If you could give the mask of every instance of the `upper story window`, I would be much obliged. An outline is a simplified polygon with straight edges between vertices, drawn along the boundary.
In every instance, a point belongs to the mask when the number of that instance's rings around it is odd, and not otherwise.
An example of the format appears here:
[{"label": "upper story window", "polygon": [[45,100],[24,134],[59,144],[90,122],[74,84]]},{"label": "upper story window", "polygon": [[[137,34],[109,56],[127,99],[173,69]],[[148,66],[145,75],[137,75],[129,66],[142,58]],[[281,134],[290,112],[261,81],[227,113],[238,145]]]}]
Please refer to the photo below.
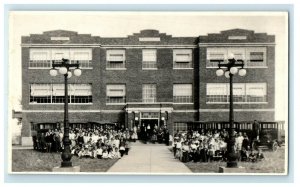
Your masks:
[{"label": "upper story window", "polygon": [[173,52],[173,68],[176,69],[191,69],[192,67],[192,50],[190,49],[174,49]]},{"label": "upper story window", "polygon": [[[234,83],[233,86],[233,100],[234,102],[243,103],[252,103],[267,102],[267,92],[266,83]],[[208,83],[206,89],[206,102],[209,103],[229,103],[229,84],[225,83]]]},{"label": "upper story window", "polygon": [[260,47],[261,48],[257,48],[247,49],[246,52],[247,57],[247,61],[246,63],[247,67],[252,67],[263,66],[267,66],[266,59],[266,48]]},{"label": "upper story window", "polygon": [[31,48],[30,51],[29,68],[44,68],[49,69],[51,66],[51,51],[49,49],[45,49],[41,48],[42,49]]},{"label": "upper story window", "polygon": [[125,103],[126,101],[126,95],[125,84],[108,84],[106,88],[106,95],[107,95],[106,99],[106,103]]},{"label": "upper story window", "polygon": [[157,69],[157,53],[156,49],[143,49],[142,54],[142,69]]},{"label": "upper story window", "polygon": [[156,101],[156,84],[143,84],[142,91],[142,101],[145,103],[155,103]]},{"label": "upper story window", "polygon": [[125,59],[126,61],[125,54],[125,50],[107,50],[106,53],[106,61],[107,61],[106,65],[106,69],[125,69]]},{"label": "upper story window", "polygon": [[[30,103],[34,104],[39,103],[64,103],[65,100],[64,95],[64,84],[31,84],[30,87]],[[92,88],[91,84],[69,84],[68,87],[68,97],[69,95],[68,102],[71,103],[92,103]]]},{"label": "upper story window", "polygon": [[85,69],[89,69],[92,68],[92,49],[90,48],[30,48],[29,68],[32,69],[47,69],[51,68],[52,61],[55,60],[62,60],[62,58],[69,59],[71,63],[75,63],[79,62],[81,68]]},{"label": "upper story window", "polygon": [[227,58],[230,53],[234,54],[236,60],[243,60],[245,64],[245,67],[265,67],[267,66],[266,61],[266,48],[264,47],[242,47],[238,48],[228,47],[210,47],[212,48],[207,48],[207,67],[214,67],[214,68],[218,67],[218,63],[227,63]]},{"label": "upper story window", "polygon": [[173,87],[173,102],[176,103],[191,103],[193,102],[192,93],[192,84],[174,84]]}]

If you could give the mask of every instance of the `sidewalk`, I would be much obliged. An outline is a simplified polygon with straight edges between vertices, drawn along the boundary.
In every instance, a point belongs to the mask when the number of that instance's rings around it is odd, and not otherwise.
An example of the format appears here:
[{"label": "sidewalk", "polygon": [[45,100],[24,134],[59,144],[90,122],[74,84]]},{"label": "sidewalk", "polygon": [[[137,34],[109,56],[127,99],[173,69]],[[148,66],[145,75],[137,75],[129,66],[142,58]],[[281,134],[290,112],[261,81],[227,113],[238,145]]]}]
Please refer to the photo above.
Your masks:
[{"label": "sidewalk", "polygon": [[162,144],[150,144],[152,143],[145,144],[138,142],[131,144],[131,148],[128,155],[125,155],[116,163],[107,171],[109,172],[138,173],[145,173],[149,174],[162,173],[191,173],[191,171],[181,162],[177,159],[174,159],[173,155],[171,151],[169,151],[168,147]]}]

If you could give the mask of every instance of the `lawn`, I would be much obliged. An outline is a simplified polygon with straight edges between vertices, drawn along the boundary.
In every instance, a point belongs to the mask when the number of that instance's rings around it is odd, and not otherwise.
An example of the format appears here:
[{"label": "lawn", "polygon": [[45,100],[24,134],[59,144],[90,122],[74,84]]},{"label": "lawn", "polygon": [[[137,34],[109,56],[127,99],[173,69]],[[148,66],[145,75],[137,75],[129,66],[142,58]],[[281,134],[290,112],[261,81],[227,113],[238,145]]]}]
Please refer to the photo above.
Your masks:
[{"label": "lawn", "polygon": [[[31,150],[12,150],[12,171],[15,172],[51,172],[53,167],[60,166],[61,162],[60,153],[42,153],[37,151]],[[105,160],[84,158],[80,159],[78,157],[74,156],[72,159],[73,166],[80,166],[81,172],[106,172],[112,165],[118,161],[117,159],[113,159]]]},{"label": "lawn", "polygon": [[[276,152],[266,151],[263,152],[266,159],[262,161],[256,163],[248,162],[240,162],[239,161],[238,166],[242,166],[246,168],[246,173],[284,173],[285,171],[285,157],[284,148],[279,148]],[[212,162],[204,163],[196,162],[198,163],[189,162],[184,164],[193,172],[196,173],[218,173],[219,169],[219,166],[226,166],[226,162]]]}]

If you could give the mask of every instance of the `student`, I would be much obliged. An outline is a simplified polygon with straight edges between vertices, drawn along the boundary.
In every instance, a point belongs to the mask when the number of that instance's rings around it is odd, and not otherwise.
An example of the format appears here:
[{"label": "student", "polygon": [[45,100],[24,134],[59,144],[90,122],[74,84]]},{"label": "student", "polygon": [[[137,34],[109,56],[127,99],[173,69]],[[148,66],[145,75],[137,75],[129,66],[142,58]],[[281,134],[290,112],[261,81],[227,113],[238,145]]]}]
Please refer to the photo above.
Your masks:
[{"label": "student", "polygon": [[188,162],[189,160],[189,150],[188,141],[185,141],[182,147],[182,162]]},{"label": "student", "polygon": [[263,154],[261,149],[258,149],[258,152],[256,156],[257,160],[257,161],[261,161],[265,159],[264,154]]},{"label": "student", "polygon": [[96,150],[96,156],[98,159],[102,159],[103,150],[101,146],[98,146]]},{"label": "student", "polygon": [[241,161],[243,161],[247,162],[249,159],[249,155],[247,150],[245,150],[247,149],[243,147],[241,153]]},{"label": "student", "polygon": [[249,161],[254,162],[258,161],[257,160],[257,155],[255,154],[253,149],[252,149],[250,154],[249,155]]},{"label": "student", "polygon": [[102,157],[104,159],[108,159],[109,158],[109,154],[107,150],[103,150]]}]

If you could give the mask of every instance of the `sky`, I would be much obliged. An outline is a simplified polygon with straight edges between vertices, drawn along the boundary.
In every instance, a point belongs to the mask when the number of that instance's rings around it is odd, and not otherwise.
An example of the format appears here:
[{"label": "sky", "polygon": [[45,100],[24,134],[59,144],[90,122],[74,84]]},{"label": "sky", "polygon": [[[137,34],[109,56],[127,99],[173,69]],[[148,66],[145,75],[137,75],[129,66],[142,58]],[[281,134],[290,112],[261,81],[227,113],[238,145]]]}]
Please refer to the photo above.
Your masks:
[{"label": "sky", "polygon": [[[134,12],[68,12],[64,11],[60,12],[38,12],[15,11],[10,13],[9,18],[9,90],[9,111],[13,109],[19,109],[21,98],[21,36],[28,36],[31,34],[41,34],[45,31],[63,29],[77,32],[80,34],[92,34],[93,36],[110,37],[125,37],[134,33],[139,33],[140,30],[149,29],[155,29],[167,34],[174,36],[189,36],[194,37],[211,33],[218,33],[223,30],[233,29],[237,28],[253,30],[259,33],[266,33],[270,35],[275,35],[276,41],[276,48],[275,65],[276,73],[275,80],[276,84],[275,107],[275,120],[283,120],[287,121],[288,103],[288,19],[287,14],[283,12],[186,12],[142,12],[138,11]],[[9,115],[8,119],[15,123]]]}]

